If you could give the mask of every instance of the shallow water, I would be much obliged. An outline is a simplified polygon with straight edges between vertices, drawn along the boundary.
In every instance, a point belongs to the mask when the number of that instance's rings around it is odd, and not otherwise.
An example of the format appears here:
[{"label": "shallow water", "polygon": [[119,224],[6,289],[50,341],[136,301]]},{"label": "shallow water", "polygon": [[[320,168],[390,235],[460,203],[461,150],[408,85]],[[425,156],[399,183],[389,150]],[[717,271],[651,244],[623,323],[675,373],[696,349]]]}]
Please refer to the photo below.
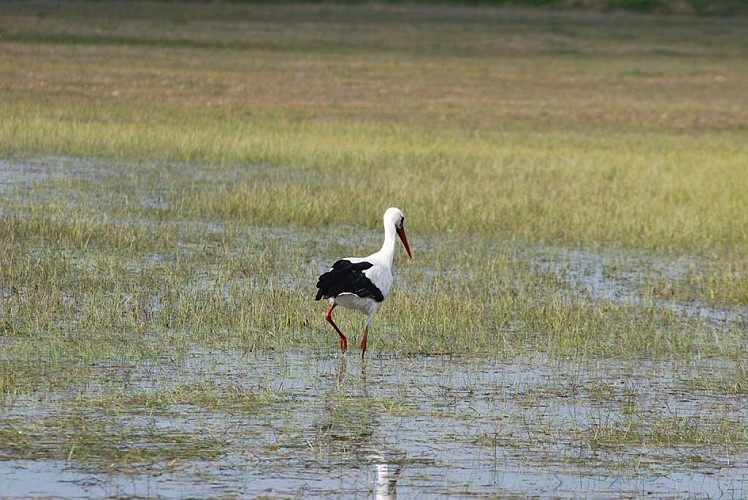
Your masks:
[{"label": "shallow water", "polygon": [[549,247],[540,247],[524,252],[524,259],[543,271],[553,273],[568,290],[571,296],[631,305],[651,303],[685,317],[698,318],[720,326],[727,324],[748,327],[748,307],[742,306],[723,307],[710,305],[702,301],[678,301],[652,297],[650,293],[642,293],[661,277],[671,281],[687,275],[688,271],[699,266],[697,259],[688,256],[669,258],[644,255],[633,251],[617,250],[605,250],[595,251]]},{"label": "shallow water", "polygon": [[[683,386],[703,371],[731,370],[722,363],[646,363],[553,361],[538,355],[509,359],[479,359],[444,356],[374,357],[363,363],[354,356],[294,352],[253,354],[195,351],[182,361],[127,367],[128,396],[158,393],[188,383],[261,388],[272,395],[269,403],[256,407],[229,404],[214,406],[176,402],[157,412],[129,408],[115,420],[137,436],[144,427],[166,433],[219,436],[225,445],[214,459],[144,463],[125,473],[76,459],[74,451],[69,459],[9,460],[0,463],[0,496],[81,496],[100,495],[173,497],[221,495],[326,496],[346,495],[386,497],[396,493],[406,497],[421,495],[546,495],[570,497],[594,493],[596,497],[656,495],[738,497],[747,495],[748,452],[727,445],[624,443],[598,447],[588,438],[597,428],[637,420],[681,418],[706,426],[731,421],[744,428],[748,422],[748,397],[707,390],[689,391]],[[51,401],[28,396],[17,399],[4,415],[5,419],[40,419],[65,412],[69,397],[94,399],[121,382],[112,379],[113,366],[103,366],[87,385]],[[109,419],[104,408],[88,413],[90,419]]]},{"label": "shallow water", "polygon": [[[237,348],[219,352],[196,346],[186,355],[151,330],[125,333],[153,338],[151,360],[126,355],[87,362],[83,375],[61,389],[24,390],[19,394],[6,394],[0,410],[0,496],[137,496],[160,497],[258,495],[283,496],[469,496],[473,495],[634,497],[645,496],[745,497],[748,493],[748,451],[743,448],[748,430],[748,394],[740,358],[690,361],[561,360],[536,354],[511,357],[407,356],[385,355],[374,351],[364,364],[353,350],[344,358],[330,351],[283,350],[246,353]],[[323,249],[316,232],[301,228],[275,227],[228,228],[226,220],[168,220],[186,239],[174,242],[180,253],[200,252],[229,233],[241,242],[225,245],[192,275],[189,287],[212,290],[222,284],[222,296],[283,287],[304,290],[329,263],[330,246],[376,248],[380,231],[340,227]],[[658,298],[642,293],[662,276],[675,280],[699,263],[688,257],[669,259],[625,251],[591,251],[557,248],[518,248],[508,253],[556,279],[555,293],[575,299],[631,304],[649,301],[680,316],[702,318],[714,332],[746,327],[748,309]],[[0,160],[0,193],[39,204],[45,200],[117,215],[120,199],[111,206],[111,191],[95,192],[89,184],[116,177],[141,210],[120,223],[163,226],[156,213],[169,206],[156,181],[202,180],[206,173],[196,165],[148,165],[50,158],[26,161]],[[294,249],[303,265],[268,254],[262,276],[241,275],[217,279],[217,261],[224,255],[271,247]],[[140,259],[117,256],[135,274],[168,257],[155,251]],[[450,241],[422,238],[412,237],[422,256],[433,248],[448,255]],[[408,278],[430,270],[415,266],[399,272],[400,285],[406,288]],[[14,429],[25,451],[15,457],[13,450]],[[146,451],[130,461],[117,458],[132,449]],[[0,283],[0,299],[10,301],[16,297]],[[88,433],[101,444],[81,442],[78,432]],[[456,282],[471,275],[447,270]],[[494,247],[496,242],[484,237],[474,244]],[[148,312],[161,308],[155,294]],[[66,186],[66,199],[60,200],[58,186]],[[227,170],[221,174],[233,180],[237,171]]]}]

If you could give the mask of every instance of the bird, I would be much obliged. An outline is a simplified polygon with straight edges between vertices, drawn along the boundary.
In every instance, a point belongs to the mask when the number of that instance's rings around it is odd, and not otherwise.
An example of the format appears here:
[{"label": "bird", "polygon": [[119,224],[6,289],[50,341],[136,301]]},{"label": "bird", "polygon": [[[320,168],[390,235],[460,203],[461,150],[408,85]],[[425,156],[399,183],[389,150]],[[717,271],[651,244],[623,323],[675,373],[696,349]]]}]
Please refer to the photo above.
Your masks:
[{"label": "bird", "polygon": [[332,317],[333,310],[339,305],[343,307],[360,311],[366,316],[363,337],[361,343],[361,356],[363,360],[366,351],[369,328],[380,305],[388,295],[393,283],[392,266],[396,245],[395,235],[399,237],[408,255],[412,260],[412,255],[404,227],[404,216],[401,210],[395,207],[389,207],[383,215],[384,229],[384,242],[380,250],[366,257],[350,257],[337,260],[328,271],[319,276],[316,286],[318,289],[315,300],[328,299],[330,304],[325,314],[325,319],[334,329],[340,337],[341,353],[345,353],[347,349],[347,339],[345,335],[335,323]]}]

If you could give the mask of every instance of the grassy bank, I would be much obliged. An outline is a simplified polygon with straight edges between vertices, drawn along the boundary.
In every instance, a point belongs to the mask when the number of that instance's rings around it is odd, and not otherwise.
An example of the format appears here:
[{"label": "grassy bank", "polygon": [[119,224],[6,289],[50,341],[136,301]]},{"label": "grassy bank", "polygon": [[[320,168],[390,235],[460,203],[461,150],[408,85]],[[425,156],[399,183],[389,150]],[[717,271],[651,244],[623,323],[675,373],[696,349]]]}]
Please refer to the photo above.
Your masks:
[{"label": "grassy bank", "polygon": [[281,168],[249,171],[215,194],[198,184],[170,199],[175,215],[190,217],[197,213],[255,224],[272,223],[316,226],[321,223],[374,221],[369,207],[398,203],[411,214],[422,234],[457,232],[564,245],[629,247],[661,252],[743,255],[747,240],[745,206],[748,183],[745,146],[746,102],[745,27],[740,21],[682,18],[581,16],[507,11],[323,6],[245,6],[191,5],[177,15],[165,4],[43,4],[3,4],[2,116],[0,135],[4,156],[52,154],[140,159],[195,160],[217,165],[270,165]]}]

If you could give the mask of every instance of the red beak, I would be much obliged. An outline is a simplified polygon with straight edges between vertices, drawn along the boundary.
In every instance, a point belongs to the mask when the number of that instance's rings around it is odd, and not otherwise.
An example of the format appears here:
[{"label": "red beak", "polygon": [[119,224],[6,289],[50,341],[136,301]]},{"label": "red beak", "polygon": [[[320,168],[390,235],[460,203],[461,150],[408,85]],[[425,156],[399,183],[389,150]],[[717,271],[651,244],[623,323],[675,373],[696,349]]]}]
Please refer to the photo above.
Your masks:
[{"label": "red beak", "polygon": [[412,255],[409,246],[404,228],[404,227],[401,226],[396,228],[397,235],[398,235],[402,242],[409,257],[410,258],[412,259]]}]

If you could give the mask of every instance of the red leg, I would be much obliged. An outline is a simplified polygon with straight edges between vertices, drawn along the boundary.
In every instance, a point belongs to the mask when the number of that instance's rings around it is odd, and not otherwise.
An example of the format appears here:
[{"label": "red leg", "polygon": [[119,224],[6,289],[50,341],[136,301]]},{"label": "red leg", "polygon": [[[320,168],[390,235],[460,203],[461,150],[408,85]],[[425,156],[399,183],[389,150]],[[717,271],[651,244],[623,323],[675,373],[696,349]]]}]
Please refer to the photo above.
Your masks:
[{"label": "red leg", "polygon": [[368,327],[365,327],[364,334],[361,344],[361,358],[364,359],[364,355],[367,347]]},{"label": "red leg", "polygon": [[325,318],[327,322],[331,324],[340,337],[341,349],[342,353],[345,353],[347,348],[347,339],[346,337],[334,322],[332,318],[332,312],[336,306],[336,304],[332,304],[325,314]]}]

